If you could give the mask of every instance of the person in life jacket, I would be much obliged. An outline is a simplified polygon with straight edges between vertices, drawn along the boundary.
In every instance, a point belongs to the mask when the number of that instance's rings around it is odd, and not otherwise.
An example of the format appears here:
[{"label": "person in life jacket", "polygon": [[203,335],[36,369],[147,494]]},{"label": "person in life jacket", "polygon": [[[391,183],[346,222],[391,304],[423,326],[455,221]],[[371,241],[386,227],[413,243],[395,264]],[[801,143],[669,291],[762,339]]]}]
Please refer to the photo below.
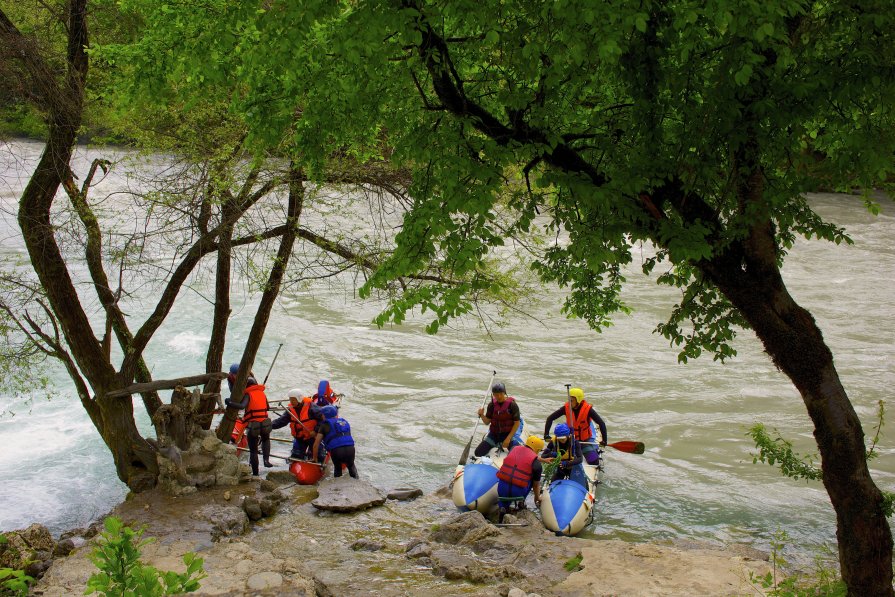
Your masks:
[{"label": "person in life jacket", "polygon": [[520,410],[515,398],[507,396],[505,386],[501,381],[492,385],[492,400],[486,408],[480,408],[477,413],[482,422],[489,425],[489,432],[474,451],[475,457],[481,457],[487,454],[491,449],[500,447],[505,450],[509,450],[512,445],[521,445],[519,441],[514,437],[520,425]]},{"label": "person in life jacket", "polygon": [[[584,391],[580,388],[571,388],[568,393],[573,407],[569,407],[569,401],[565,402],[563,406],[549,415],[545,424],[545,437],[547,436],[554,421],[564,416],[568,422],[574,420],[574,431],[575,439],[580,442],[583,455],[589,464],[598,465],[600,458],[600,450],[598,446],[606,446],[608,439],[606,425],[604,421],[591,405],[584,398]],[[600,431],[599,442],[592,432],[591,422],[595,423]]]},{"label": "person in life jacket", "polygon": [[320,410],[321,418],[316,426],[317,433],[313,448],[313,458],[317,459],[321,443],[325,445],[331,457],[334,468],[334,477],[340,477],[342,473],[342,464],[346,467],[351,477],[357,479],[358,475],[355,463],[355,443],[351,433],[349,423],[343,418],[339,416],[337,408],[333,405],[327,405]]},{"label": "person in life jacket", "polygon": [[502,523],[504,516],[512,502],[517,500],[523,503],[530,490],[534,489],[534,499],[536,506],[540,506],[540,481],[542,473],[542,465],[538,454],[544,447],[544,440],[537,436],[532,435],[527,438],[524,446],[515,446],[509,453],[497,473],[498,482],[497,487],[499,514],[498,522]]},{"label": "person in life jacket", "polygon": [[552,462],[558,458],[560,461],[550,482],[570,477],[574,468],[583,462],[580,442],[574,441],[572,437],[572,431],[566,423],[559,423],[554,430],[554,436],[548,444],[542,454],[544,462]]},{"label": "person in life jacket", "polygon": [[310,459],[311,451],[316,434],[316,427],[320,408],[316,405],[311,397],[302,397],[302,392],[298,389],[293,389],[288,392],[289,405],[284,413],[272,421],[272,429],[278,429],[288,425],[293,439],[293,444],[290,458],[305,460]]},{"label": "person in life jacket", "polygon": [[311,397],[318,406],[322,407],[333,404],[338,400],[339,395],[334,392],[329,384],[328,380],[321,380],[318,385],[317,392]]},{"label": "person in life jacket", "polygon": [[[264,392],[265,387],[257,382],[251,375],[246,382],[246,389],[241,401],[235,401],[232,396],[225,401],[226,406],[244,410],[242,421],[246,424],[250,463],[254,477],[259,475],[258,451],[259,443],[262,451],[264,466],[269,468],[274,466],[270,461],[270,435],[272,428],[272,423],[268,415],[269,406],[267,398]],[[238,364],[233,364],[230,369],[231,375],[235,376],[238,371]],[[232,393],[232,382],[230,388]]]}]

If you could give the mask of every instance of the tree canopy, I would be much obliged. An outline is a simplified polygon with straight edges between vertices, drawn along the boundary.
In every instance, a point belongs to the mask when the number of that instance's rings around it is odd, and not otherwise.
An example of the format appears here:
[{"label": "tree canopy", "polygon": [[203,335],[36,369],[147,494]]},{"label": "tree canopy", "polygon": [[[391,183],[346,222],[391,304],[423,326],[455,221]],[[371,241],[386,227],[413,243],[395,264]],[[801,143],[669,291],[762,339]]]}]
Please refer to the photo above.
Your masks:
[{"label": "tree canopy", "polygon": [[361,159],[383,156],[410,169],[412,206],[405,217],[394,254],[367,284],[366,291],[418,270],[433,259],[472,275],[459,285],[433,284],[399,296],[378,321],[399,320],[416,305],[434,313],[430,329],[469,309],[468,294],[500,282],[475,275],[511,235],[537,229],[550,240],[532,253],[531,265],[541,278],[570,288],[566,310],[600,329],[614,312],[627,309],[619,296],[633,243],[649,242],[656,250],[641,267],[682,292],[669,320],[657,328],[688,359],[706,351],[723,360],[735,354],[731,342],[738,328],[752,328],[775,364],[794,381],[811,416],[822,459],[823,480],[838,516],[841,570],[851,593],[892,594],[891,537],[880,493],[868,475],[863,432],[814,319],[789,296],[779,268],[797,235],[849,243],[845,230],[815,214],[803,194],[813,189],[892,189],[895,151],[895,17],[888,2],[777,0],[769,2],[636,2],[447,0],[378,2],[163,3],[130,0],[123,5],[146,19],[146,30],[136,45],[110,50],[108,56],[135,74],[125,95],[132,100],[170,101],[201,89],[213,94],[228,89],[232,110],[245,116],[254,148],[270,148],[287,136],[312,178],[326,157],[338,151]]}]

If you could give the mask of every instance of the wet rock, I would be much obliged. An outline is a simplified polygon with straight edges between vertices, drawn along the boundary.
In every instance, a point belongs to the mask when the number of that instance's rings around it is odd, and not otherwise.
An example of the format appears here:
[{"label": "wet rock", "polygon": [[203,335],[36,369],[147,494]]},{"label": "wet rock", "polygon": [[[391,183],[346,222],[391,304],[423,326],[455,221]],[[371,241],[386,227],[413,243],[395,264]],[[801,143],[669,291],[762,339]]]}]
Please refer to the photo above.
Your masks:
[{"label": "wet rock", "polygon": [[130,475],[128,479],[127,484],[132,491],[136,493],[141,493],[150,490],[155,487],[157,480],[156,476],[152,473],[148,472],[137,472]]},{"label": "wet rock", "polygon": [[246,513],[243,509],[233,505],[225,505],[223,506],[211,505],[205,507],[198,512],[198,516],[203,519],[212,523],[211,532],[211,541],[216,542],[225,537],[239,536],[247,533],[250,528],[249,520]]},{"label": "wet rock", "polygon": [[31,561],[26,565],[24,567],[25,574],[33,578],[38,579],[42,577],[52,564],[52,558],[47,554],[47,559],[38,559]]},{"label": "wet rock", "polygon": [[75,537],[84,537],[87,532],[87,528],[77,528],[67,531],[63,532],[60,536],[60,541],[63,540]]},{"label": "wet rock", "polygon": [[281,587],[283,583],[283,577],[279,573],[273,572],[260,572],[249,577],[246,583],[247,588],[251,590],[263,590]]},{"label": "wet rock", "polygon": [[359,539],[350,546],[352,550],[357,551],[370,551],[370,552],[383,550],[384,546],[382,543],[374,541],[367,539]]},{"label": "wet rock", "polygon": [[507,597],[527,597],[527,593],[523,590],[519,588],[515,587],[511,587],[507,593]]},{"label": "wet rock", "polygon": [[267,472],[266,480],[279,486],[289,484],[295,482],[295,478],[289,471],[281,470]]},{"label": "wet rock", "polygon": [[489,523],[479,511],[468,511],[460,514],[452,518],[429,535],[430,540],[441,543],[452,544],[471,544],[486,538],[500,535],[500,530]]},{"label": "wet rock", "polygon": [[216,454],[219,448],[222,444],[218,439],[213,433],[205,436],[201,441],[200,445],[202,450],[210,454]]},{"label": "wet rock", "polygon": [[240,477],[233,475],[216,474],[216,485],[221,486],[233,486],[238,485],[241,481]]},{"label": "wet rock", "polygon": [[260,520],[263,516],[260,502],[255,498],[250,496],[246,496],[243,502],[243,509],[250,520],[255,521]]},{"label": "wet rock", "polygon": [[260,501],[260,507],[263,517],[269,517],[275,514],[279,508],[282,499],[274,495],[266,495]]},{"label": "wet rock", "polygon": [[417,488],[394,488],[387,495],[387,499],[403,501],[412,500],[423,495],[422,489]]},{"label": "wet rock", "polygon": [[52,555],[55,557],[64,557],[69,555],[75,548],[75,542],[70,538],[65,539],[61,539],[56,545],[53,550]]},{"label": "wet rock", "polygon": [[418,543],[411,548],[406,551],[406,557],[411,559],[428,558],[432,555],[432,549],[430,545],[426,543]]},{"label": "wet rock", "polygon": [[262,479],[259,486],[262,492],[271,492],[276,490],[277,488],[276,484],[266,479]]},{"label": "wet rock", "polygon": [[383,504],[386,499],[384,492],[363,480],[355,479],[343,474],[342,477],[326,479],[321,482],[318,487],[318,497],[312,501],[312,505],[318,509],[337,512],[351,512],[365,509]]}]

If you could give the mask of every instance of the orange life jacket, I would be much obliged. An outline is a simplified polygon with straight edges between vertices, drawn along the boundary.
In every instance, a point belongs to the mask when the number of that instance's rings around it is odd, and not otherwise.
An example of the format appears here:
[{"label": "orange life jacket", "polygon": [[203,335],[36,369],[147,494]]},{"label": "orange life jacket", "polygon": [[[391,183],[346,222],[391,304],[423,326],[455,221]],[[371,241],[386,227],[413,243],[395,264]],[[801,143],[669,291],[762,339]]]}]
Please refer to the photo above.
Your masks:
[{"label": "orange life jacket", "polygon": [[[589,412],[592,406],[586,401],[582,401],[577,414],[574,418],[575,424],[573,429],[575,437],[578,441],[586,442],[592,438],[589,416]],[[573,421],[573,414],[567,401],[564,406],[567,421]]]},{"label": "orange life jacket", "polygon": [[519,487],[528,487],[532,477],[532,468],[533,464],[537,458],[537,454],[526,446],[516,446],[509,453],[497,473],[497,478]]},{"label": "orange life jacket", "polygon": [[314,432],[317,422],[310,414],[310,410],[313,403],[311,397],[303,397],[301,403],[299,412],[296,412],[295,408],[291,406],[288,408],[291,418],[290,427],[293,437],[304,440],[308,440],[314,437]]},{"label": "orange life jacket", "polygon": [[507,396],[502,404],[492,398],[492,414],[490,418],[490,431],[492,434],[507,433],[511,431],[515,422],[510,411],[510,407],[515,398]]},{"label": "orange life jacket", "polygon": [[268,418],[268,412],[269,406],[266,396],[264,392],[265,386],[258,384],[246,388],[245,392],[249,397],[249,401],[242,418],[243,422],[262,421]]}]

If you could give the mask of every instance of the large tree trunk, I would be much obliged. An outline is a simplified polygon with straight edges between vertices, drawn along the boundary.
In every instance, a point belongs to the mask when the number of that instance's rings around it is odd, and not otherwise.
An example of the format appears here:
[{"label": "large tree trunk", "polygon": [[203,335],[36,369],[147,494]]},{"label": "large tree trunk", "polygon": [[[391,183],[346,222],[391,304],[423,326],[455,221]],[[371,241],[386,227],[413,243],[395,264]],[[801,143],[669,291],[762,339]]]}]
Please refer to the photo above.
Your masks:
[{"label": "large tree trunk", "polygon": [[831,354],[811,314],[795,302],[786,289],[769,246],[747,241],[747,272],[743,273],[739,260],[717,260],[706,270],[710,277],[746,318],[775,364],[790,378],[800,393],[815,427],[814,434],[821,457],[824,484],[837,516],[837,535],[841,573],[850,595],[893,596],[892,558],[893,538],[883,507],[883,496],[871,478],[867,463],[864,436],[860,422],[839,379]]},{"label": "large tree trunk", "polygon": [[[215,302],[211,336],[206,358],[206,372],[222,371],[223,367],[223,357],[225,346],[226,335],[230,313],[231,258],[233,226],[229,225],[222,228],[219,238],[215,285]],[[211,380],[204,388],[203,393],[210,397],[200,404],[200,413],[206,414],[211,413],[218,402],[221,388],[221,380]],[[211,427],[212,419],[210,415],[202,425],[207,431]],[[222,219],[227,220],[227,208],[229,204],[225,204]],[[218,400],[213,399],[212,394],[218,394]]]},{"label": "large tree trunk", "polygon": [[60,186],[69,176],[69,165],[82,117],[88,60],[85,50],[88,40],[86,0],[70,0],[66,10],[68,35],[66,75],[61,85],[54,78],[54,71],[3,14],[0,20],[0,31],[5,39],[20,46],[25,65],[49,108],[48,135],[46,147],[19,201],[18,221],[33,268],[46,292],[51,308],[59,323],[74,360],[96,393],[94,401],[97,408],[91,411],[92,421],[101,423],[98,430],[112,453],[119,478],[137,491],[154,485],[157,466],[155,455],[137,431],[130,400],[106,399],[103,392],[117,387],[116,375],[81,306],[79,298],[56,240],[51,219],[51,208]]}]

